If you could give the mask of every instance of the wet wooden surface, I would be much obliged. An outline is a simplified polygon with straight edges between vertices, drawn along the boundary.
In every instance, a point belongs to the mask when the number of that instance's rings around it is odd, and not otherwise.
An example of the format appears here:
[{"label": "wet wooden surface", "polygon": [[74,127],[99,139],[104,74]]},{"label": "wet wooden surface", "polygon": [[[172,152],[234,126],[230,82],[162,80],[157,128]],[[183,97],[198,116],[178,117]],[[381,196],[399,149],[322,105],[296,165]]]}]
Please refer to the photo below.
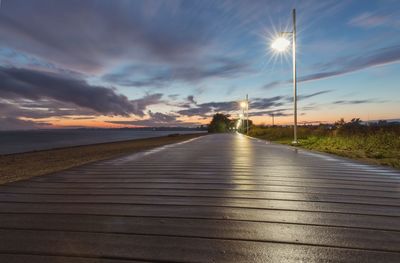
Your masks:
[{"label": "wet wooden surface", "polygon": [[205,136],[190,141],[116,159],[83,166],[55,174],[0,186],[0,262],[200,262],[400,262],[400,174],[397,170],[362,164],[344,159],[268,143],[238,135],[221,134]]}]

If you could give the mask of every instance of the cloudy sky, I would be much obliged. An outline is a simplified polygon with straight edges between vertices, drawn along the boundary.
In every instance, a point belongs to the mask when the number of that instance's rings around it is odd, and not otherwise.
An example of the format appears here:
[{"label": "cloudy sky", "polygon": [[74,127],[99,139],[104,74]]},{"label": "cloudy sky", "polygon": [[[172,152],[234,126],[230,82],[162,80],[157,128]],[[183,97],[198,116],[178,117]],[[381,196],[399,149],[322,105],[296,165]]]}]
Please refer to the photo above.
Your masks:
[{"label": "cloudy sky", "polygon": [[58,128],[64,127],[181,126],[189,126],[207,123],[215,112],[230,113],[235,118],[239,112],[238,102],[248,93],[251,101],[250,116],[257,123],[270,124],[272,113],[277,123],[290,123],[292,118],[291,53],[276,54],[269,47],[276,32],[291,30],[291,8],[297,9],[298,29],[299,122],[332,122],[342,117],[348,120],[356,116],[364,120],[397,119],[400,115],[400,2],[396,0],[324,0],[294,1],[278,0],[214,1],[136,0],[2,0],[0,11],[0,129]]}]

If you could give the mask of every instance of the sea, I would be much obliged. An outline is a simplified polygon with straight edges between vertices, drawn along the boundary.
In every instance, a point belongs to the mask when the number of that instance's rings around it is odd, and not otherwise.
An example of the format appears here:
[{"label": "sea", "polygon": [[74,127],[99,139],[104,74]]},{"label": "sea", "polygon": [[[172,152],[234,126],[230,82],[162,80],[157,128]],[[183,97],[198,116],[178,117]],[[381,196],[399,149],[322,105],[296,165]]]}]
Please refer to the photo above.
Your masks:
[{"label": "sea", "polygon": [[30,152],[35,151],[52,149],[72,146],[87,145],[99,143],[112,142],[128,140],[148,138],[166,136],[172,134],[180,134],[201,133],[205,131],[193,130],[148,130],[126,129],[61,129],[59,130],[40,130],[18,131],[0,131],[0,155],[16,153]]}]

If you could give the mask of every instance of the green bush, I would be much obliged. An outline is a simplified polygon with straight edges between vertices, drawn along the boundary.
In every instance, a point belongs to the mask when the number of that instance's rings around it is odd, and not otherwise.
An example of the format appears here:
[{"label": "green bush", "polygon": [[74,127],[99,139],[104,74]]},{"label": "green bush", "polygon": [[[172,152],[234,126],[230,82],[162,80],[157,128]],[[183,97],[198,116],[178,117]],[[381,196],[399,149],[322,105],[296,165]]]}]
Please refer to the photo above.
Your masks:
[{"label": "green bush", "polygon": [[218,113],[214,115],[212,120],[208,127],[208,132],[213,133],[221,133],[228,132],[232,121],[228,118],[231,116],[227,115]]}]

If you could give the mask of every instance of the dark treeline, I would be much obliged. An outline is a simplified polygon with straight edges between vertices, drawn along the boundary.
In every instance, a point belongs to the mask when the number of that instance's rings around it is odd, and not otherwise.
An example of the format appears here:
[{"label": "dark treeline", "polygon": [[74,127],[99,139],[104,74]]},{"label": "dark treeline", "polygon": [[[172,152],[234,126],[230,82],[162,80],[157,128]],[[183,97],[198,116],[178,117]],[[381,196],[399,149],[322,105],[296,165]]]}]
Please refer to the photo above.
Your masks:
[{"label": "dark treeline", "polygon": [[[231,119],[229,114],[226,114],[218,113],[213,116],[212,120],[208,126],[208,132],[213,133],[222,133],[235,131],[237,130],[242,132],[246,130],[247,128],[247,121],[242,121],[239,119]],[[250,128],[252,126],[252,122],[250,119],[248,123]]]}]

